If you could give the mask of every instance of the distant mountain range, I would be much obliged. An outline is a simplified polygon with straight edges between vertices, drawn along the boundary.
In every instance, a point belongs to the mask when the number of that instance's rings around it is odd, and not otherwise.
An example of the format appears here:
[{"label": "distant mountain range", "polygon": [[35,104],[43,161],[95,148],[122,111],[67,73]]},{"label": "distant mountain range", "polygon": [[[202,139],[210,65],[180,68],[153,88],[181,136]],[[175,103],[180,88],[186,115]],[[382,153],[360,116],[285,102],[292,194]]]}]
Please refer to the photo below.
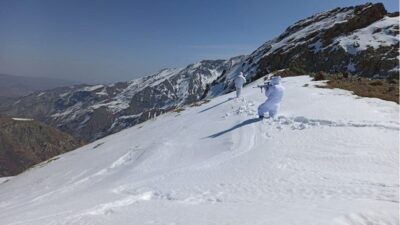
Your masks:
[{"label": "distant mountain range", "polygon": [[60,79],[40,77],[31,77],[19,76],[0,74],[0,97],[18,97],[22,96],[27,95],[35,91],[50,89],[58,87],[66,86],[76,84],[75,82]]},{"label": "distant mountain range", "polygon": [[236,57],[226,60],[206,60],[178,69],[164,69],[155,74],[138,79],[125,82],[120,82],[109,85],[79,85],[36,92],[12,102],[2,109],[0,113],[15,116],[34,118],[75,136],[90,141],[103,137],[139,123],[161,114],[200,100],[229,92],[233,89],[232,80],[242,70],[249,82],[270,72],[286,68],[293,68],[305,72],[316,72],[320,71],[349,73],[360,77],[398,79],[399,67],[399,13],[387,13],[382,3],[374,4],[370,3],[353,7],[337,8],[327,12],[317,14],[297,22],[288,28],[278,37],[264,44],[249,55]]},{"label": "distant mountain range", "polygon": [[130,81],[116,83],[109,85],[80,85],[69,87],[65,87],[44,91],[40,91],[24,97],[14,102],[5,110],[5,114],[12,115],[18,115],[39,120],[88,141],[96,139],[121,130],[181,106],[198,101],[206,96],[209,85],[223,73],[242,61],[243,56],[228,60],[207,60],[179,69],[164,69],[153,75]]}]

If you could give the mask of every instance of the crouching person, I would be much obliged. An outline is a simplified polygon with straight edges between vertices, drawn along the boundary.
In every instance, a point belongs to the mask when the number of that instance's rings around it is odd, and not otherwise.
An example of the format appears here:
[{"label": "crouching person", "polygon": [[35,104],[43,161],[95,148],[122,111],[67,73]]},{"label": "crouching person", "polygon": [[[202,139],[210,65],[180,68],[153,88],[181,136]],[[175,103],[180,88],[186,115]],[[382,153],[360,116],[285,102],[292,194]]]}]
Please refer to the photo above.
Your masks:
[{"label": "crouching person", "polygon": [[273,76],[270,84],[264,87],[267,100],[258,107],[258,112],[259,118],[264,118],[265,114],[268,113],[268,117],[270,117],[275,118],[279,109],[283,96],[285,88],[281,85],[281,77],[279,76]]}]

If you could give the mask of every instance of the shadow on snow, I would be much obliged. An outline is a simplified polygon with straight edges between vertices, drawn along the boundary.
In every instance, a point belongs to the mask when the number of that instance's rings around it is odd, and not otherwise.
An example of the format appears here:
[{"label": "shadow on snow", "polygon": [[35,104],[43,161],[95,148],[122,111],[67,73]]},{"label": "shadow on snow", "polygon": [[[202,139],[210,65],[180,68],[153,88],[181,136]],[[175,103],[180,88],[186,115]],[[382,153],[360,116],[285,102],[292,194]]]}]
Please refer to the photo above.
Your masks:
[{"label": "shadow on snow", "polygon": [[209,110],[214,108],[227,102],[235,98],[228,98],[228,99],[222,102],[215,105],[209,107],[199,112],[200,113],[202,113]]},{"label": "shadow on snow", "polygon": [[230,132],[234,130],[250,124],[255,123],[263,119],[259,118],[251,118],[253,119],[249,119],[244,121],[239,124],[236,125],[229,129],[213,134],[207,137],[208,138],[215,138],[220,136],[226,133]]}]

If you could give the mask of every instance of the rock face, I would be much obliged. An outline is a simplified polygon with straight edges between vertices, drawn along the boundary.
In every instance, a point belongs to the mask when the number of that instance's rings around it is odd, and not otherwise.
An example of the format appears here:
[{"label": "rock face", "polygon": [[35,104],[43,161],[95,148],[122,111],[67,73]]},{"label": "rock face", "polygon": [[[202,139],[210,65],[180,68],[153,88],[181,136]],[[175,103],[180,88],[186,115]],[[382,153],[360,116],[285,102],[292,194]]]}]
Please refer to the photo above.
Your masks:
[{"label": "rock face", "polygon": [[241,60],[205,60],[198,63],[190,65],[182,69],[164,69],[153,75],[134,80],[107,85],[98,85],[90,86],[84,85],[61,88],[40,92],[36,92],[20,99],[12,104],[5,110],[6,114],[16,116],[34,118],[61,129],[61,130],[88,141],[97,139],[144,121],[148,119],[186,104],[190,104],[204,97],[210,84],[225,71],[229,69]]},{"label": "rock face", "polygon": [[243,59],[243,63],[239,64],[219,80],[218,84],[231,91],[233,77],[237,75],[239,71],[243,71],[248,80],[253,80],[280,69],[291,68],[308,72],[315,72],[324,71],[330,73],[350,73],[356,76],[371,78],[393,78],[398,79],[399,73],[399,13],[387,13],[382,3],[375,4],[369,3],[353,7],[337,8],[327,12],[317,14],[297,22],[288,28],[278,37],[265,43],[255,51]]},{"label": "rock face", "polygon": [[333,72],[348,72],[358,76],[365,77],[393,78],[398,77],[398,73],[399,63],[398,59],[399,41],[399,17],[389,17],[383,5],[379,3],[377,4],[368,4],[354,7],[338,8],[325,13],[318,14],[298,22],[291,26],[281,35],[267,44],[264,49],[264,54],[259,64],[257,76],[264,74],[269,71],[285,68],[296,67],[309,72],[316,72],[320,71]]},{"label": "rock face", "polygon": [[92,86],[84,85],[55,89],[42,92],[38,92],[22,98],[5,107],[0,105],[0,111],[9,115],[33,118],[59,128],[66,132],[89,141],[97,139],[144,121],[148,119],[181,106],[195,102],[203,98],[210,98],[233,90],[233,80],[242,70],[248,81],[252,81],[273,71],[288,68],[295,68],[302,71],[313,72],[325,71],[330,73],[344,72],[363,77],[398,78],[399,66],[399,13],[387,13],[382,4],[367,4],[354,7],[337,8],[327,12],[317,14],[296,23],[289,27],[278,37],[264,44],[249,55],[234,57],[228,60],[205,60],[182,69],[165,69],[153,75],[126,82],[121,82],[110,85],[96,85]]},{"label": "rock face", "polygon": [[36,121],[23,119],[16,119],[0,117],[0,176],[13,176],[38,163],[51,158],[57,155],[74,149],[83,144],[82,142],[65,133],[61,132],[54,128],[48,126]]}]

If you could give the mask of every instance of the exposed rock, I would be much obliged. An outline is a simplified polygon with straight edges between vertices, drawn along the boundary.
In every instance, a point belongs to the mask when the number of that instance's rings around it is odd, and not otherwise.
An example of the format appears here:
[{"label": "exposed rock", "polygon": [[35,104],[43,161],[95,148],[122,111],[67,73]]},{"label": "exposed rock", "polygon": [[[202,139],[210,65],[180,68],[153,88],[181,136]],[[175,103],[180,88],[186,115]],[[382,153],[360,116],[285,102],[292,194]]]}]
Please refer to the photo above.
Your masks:
[{"label": "exposed rock", "polygon": [[[217,88],[224,87],[224,93],[233,90],[232,79],[242,70],[248,81],[253,81],[272,72],[288,68],[307,73],[323,71],[330,73],[349,73],[356,76],[371,78],[398,79],[399,75],[399,34],[398,13],[387,13],[383,5],[379,3],[375,4],[369,3],[354,7],[336,8],[330,11],[317,14],[297,22],[288,28],[278,37],[265,43],[254,52],[242,59],[243,63],[228,71],[213,84]],[[211,86],[210,96],[215,95]]]},{"label": "exposed rock", "polygon": [[[323,14],[325,19],[325,23],[329,22],[327,15],[331,17],[338,17],[338,13],[345,15],[339,23],[335,23],[331,26],[325,26],[320,29],[318,35],[310,31],[306,36],[305,41],[297,41],[292,48],[280,48],[266,55],[260,60],[260,64],[256,77],[262,76],[270,70],[279,69],[290,67],[299,67],[306,71],[311,72],[325,71],[330,72],[349,72],[356,75],[364,77],[372,77],[391,78],[398,77],[398,73],[399,63],[397,58],[399,54],[398,37],[398,26],[395,22],[398,18],[394,19],[393,22],[387,22],[386,11],[382,4],[368,4],[360,6],[338,9]],[[387,45],[381,44],[378,42],[385,42],[385,39],[393,35],[392,42]],[[321,23],[321,15],[318,15],[314,18],[308,18],[312,21]],[[365,49],[359,46],[370,40],[375,40],[375,43],[368,42]],[[353,39],[353,45],[344,47],[344,45]],[[311,24],[308,20],[306,24]],[[375,29],[369,33],[369,30]],[[347,39],[343,37],[350,37]],[[287,30],[293,30],[293,28]]]},{"label": "exposed rock", "polygon": [[36,164],[49,159],[55,156],[77,148],[78,147],[84,143],[76,139],[71,136],[56,129],[39,122],[27,119],[15,119],[3,117],[0,117],[0,176],[12,176],[17,174]]}]

